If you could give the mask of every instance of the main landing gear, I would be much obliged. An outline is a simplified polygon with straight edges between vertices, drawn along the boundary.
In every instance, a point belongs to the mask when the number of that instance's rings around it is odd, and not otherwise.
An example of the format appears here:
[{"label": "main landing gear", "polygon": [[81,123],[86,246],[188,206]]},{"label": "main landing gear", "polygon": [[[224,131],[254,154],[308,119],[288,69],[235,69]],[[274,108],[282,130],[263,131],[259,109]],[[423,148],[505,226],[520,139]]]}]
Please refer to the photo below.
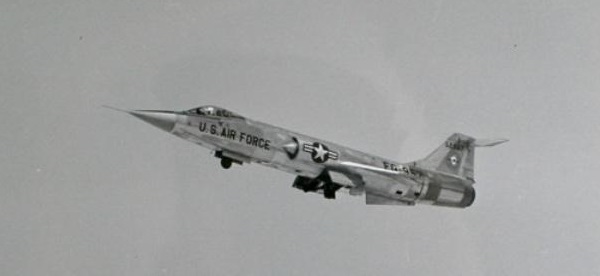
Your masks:
[{"label": "main landing gear", "polygon": [[297,176],[292,186],[301,190],[305,192],[316,192],[320,190],[322,191],[325,198],[330,199],[335,199],[335,195],[337,190],[343,187],[333,182],[327,170],[324,170],[319,176],[313,179],[311,178],[301,176]]}]

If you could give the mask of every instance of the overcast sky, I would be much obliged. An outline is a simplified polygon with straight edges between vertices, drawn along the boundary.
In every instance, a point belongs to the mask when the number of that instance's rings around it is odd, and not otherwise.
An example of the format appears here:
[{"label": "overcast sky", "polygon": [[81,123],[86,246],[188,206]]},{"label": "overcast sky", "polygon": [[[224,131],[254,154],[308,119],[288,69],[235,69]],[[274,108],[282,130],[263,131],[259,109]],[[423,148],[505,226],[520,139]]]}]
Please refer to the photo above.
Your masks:
[{"label": "overcast sky", "polygon": [[[5,1],[0,6],[0,221],[0,275],[550,275],[600,275],[600,189],[597,176],[600,169],[600,75],[600,5],[595,1],[326,1]],[[245,116],[400,161],[421,159],[456,131],[484,138],[506,137],[512,141],[494,148],[477,150],[476,158],[477,200],[468,210],[430,207],[366,206],[363,198],[344,195],[333,201],[291,188],[294,176],[253,164],[224,171],[209,151],[165,133],[132,117],[101,108],[104,103],[124,108],[181,110],[207,104],[219,104]]]}]

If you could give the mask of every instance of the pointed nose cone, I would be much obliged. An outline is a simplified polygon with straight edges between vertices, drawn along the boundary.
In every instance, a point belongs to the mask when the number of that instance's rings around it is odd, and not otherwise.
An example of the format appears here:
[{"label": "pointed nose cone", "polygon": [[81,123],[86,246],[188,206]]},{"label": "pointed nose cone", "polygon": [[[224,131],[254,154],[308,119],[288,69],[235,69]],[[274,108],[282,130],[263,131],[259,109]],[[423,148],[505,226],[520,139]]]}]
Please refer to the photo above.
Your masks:
[{"label": "pointed nose cone", "polygon": [[134,116],[152,125],[168,132],[172,131],[175,125],[177,116],[174,112],[170,111],[151,111],[138,110],[134,111],[130,111],[129,113]]}]

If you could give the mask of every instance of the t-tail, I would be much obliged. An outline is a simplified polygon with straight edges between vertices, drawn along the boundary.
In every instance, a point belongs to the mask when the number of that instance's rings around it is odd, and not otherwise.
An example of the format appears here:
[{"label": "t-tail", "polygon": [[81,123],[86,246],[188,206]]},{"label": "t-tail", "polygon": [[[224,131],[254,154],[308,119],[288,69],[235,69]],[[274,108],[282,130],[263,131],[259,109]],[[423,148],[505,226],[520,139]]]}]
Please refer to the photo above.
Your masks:
[{"label": "t-tail", "polygon": [[422,189],[418,194],[418,199],[421,203],[441,206],[465,208],[469,206],[474,202],[475,196],[475,191],[472,185],[475,182],[474,177],[474,151],[476,147],[488,147],[500,144],[509,140],[505,139],[478,139],[459,133],[455,133],[448,138],[445,142],[429,155],[425,158],[414,163],[413,168],[427,176],[423,184]]},{"label": "t-tail", "polygon": [[440,173],[447,176],[460,178],[474,183],[474,167],[475,147],[489,147],[509,141],[506,139],[478,139],[459,133],[455,133],[448,138],[443,144],[425,158],[416,162],[417,167],[430,171]]}]

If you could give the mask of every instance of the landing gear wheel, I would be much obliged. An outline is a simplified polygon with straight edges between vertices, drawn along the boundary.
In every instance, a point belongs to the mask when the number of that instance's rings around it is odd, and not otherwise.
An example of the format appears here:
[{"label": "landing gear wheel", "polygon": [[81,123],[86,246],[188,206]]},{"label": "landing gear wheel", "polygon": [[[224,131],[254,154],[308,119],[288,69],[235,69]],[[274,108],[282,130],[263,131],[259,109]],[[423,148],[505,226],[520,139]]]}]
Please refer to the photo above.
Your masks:
[{"label": "landing gear wheel", "polygon": [[222,167],[222,168],[227,169],[231,168],[232,164],[232,160],[228,158],[223,157],[223,159],[222,157],[220,163]]}]

